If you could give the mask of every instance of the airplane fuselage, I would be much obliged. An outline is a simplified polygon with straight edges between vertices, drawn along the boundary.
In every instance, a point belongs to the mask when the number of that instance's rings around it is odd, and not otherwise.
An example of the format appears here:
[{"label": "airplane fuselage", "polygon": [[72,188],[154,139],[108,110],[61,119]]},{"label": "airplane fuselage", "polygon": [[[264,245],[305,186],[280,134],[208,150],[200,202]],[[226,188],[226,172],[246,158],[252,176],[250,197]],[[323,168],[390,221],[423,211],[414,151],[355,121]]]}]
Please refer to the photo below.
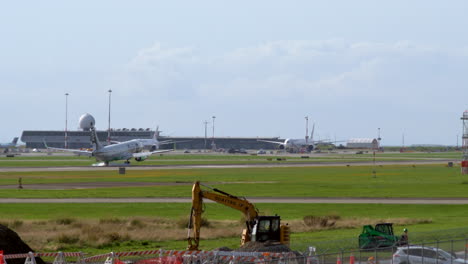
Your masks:
[{"label": "airplane fuselage", "polygon": [[138,153],[142,151],[144,146],[139,140],[132,140],[128,141],[103,147],[101,149],[94,151],[94,155],[98,161],[102,161],[106,162],[118,160],[127,160],[133,157],[132,153]]},{"label": "airplane fuselage", "polygon": [[16,144],[10,143],[6,143],[8,144],[0,144],[0,148],[9,148],[16,147]]},{"label": "airplane fuselage", "polygon": [[311,142],[306,142],[306,140],[304,139],[286,139],[284,142],[284,147],[287,149],[291,149],[304,148],[302,147],[308,148],[312,147],[313,149],[313,143]]}]

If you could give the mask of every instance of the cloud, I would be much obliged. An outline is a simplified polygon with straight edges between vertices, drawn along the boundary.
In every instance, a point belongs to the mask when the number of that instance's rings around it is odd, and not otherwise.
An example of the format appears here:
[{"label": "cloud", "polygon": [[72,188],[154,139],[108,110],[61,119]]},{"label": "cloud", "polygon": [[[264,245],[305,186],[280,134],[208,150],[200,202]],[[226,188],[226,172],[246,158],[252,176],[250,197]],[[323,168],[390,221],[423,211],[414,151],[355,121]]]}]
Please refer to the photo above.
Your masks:
[{"label": "cloud", "polygon": [[[342,40],[327,40],[325,41],[278,41],[268,42],[252,47],[240,48],[220,54],[202,54],[203,50],[198,50],[192,47],[166,47],[160,43],[156,43],[152,46],[141,50],[129,63],[125,69],[125,83],[134,91],[158,91],[159,95],[172,96],[183,100],[210,96],[220,100],[236,97],[244,97],[248,94],[255,95],[261,94],[273,100],[285,94],[294,93],[298,95],[323,94],[329,96],[367,96],[371,94],[381,97],[388,88],[394,91],[407,91],[409,84],[430,84],[430,79],[443,73],[432,66],[431,61],[439,63],[450,63],[454,58],[453,52],[434,47],[419,45],[406,41],[391,43],[362,42],[348,43]],[[466,57],[466,47],[455,58]],[[421,91],[420,87],[413,86],[412,90]]]}]

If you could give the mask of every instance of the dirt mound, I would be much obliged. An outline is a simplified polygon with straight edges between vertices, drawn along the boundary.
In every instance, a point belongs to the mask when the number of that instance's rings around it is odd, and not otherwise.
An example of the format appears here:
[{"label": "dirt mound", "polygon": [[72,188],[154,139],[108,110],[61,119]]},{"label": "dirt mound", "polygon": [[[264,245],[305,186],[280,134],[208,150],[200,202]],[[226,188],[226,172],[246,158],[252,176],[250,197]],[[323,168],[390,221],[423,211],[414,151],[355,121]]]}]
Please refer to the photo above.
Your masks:
[{"label": "dirt mound", "polygon": [[240,248],[235,250],[235,251],[242,252],[278,252],[276,253],[285,252],[290,252],[292,251],[289,247],[278,242],[272,242],[268,241],[264,242],[250,241],[241,246]]},{"label": "dirt mound", "polygon": [[[21,239],[16,232],[3,225],[0,225],[0,247],[4,252],[5,255],[12,254],[18,254],[32,252],[34,251],[25,243]],[[9,264],[24,264],[25,260],[24,258],[20,259],[8,259],[7,262]],[[45,264],[45,262],[40,258],[36,258],[36,264]]]}]

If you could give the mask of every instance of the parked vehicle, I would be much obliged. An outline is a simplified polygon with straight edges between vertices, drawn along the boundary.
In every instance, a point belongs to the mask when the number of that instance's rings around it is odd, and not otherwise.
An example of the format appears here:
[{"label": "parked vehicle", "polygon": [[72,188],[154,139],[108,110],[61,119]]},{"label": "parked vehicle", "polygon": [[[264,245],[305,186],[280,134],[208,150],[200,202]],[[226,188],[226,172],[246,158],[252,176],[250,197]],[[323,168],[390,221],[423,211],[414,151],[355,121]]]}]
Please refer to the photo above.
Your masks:
[{"label": "parked vehicle", "polygon": [[261,149],[257,151],[257,154],[266,154],[266,151],[262,149]]},{"label": "parked vehicle", "polygon": [[403,247],[398,247],[396,251],[393,255],[393,262],[391,263],[398,264],[464,264],[468,263],[468,262],[463,259],[455,257],[456,255],[449,253],[441,249],[437,248],[417,246],[405,246]]}]

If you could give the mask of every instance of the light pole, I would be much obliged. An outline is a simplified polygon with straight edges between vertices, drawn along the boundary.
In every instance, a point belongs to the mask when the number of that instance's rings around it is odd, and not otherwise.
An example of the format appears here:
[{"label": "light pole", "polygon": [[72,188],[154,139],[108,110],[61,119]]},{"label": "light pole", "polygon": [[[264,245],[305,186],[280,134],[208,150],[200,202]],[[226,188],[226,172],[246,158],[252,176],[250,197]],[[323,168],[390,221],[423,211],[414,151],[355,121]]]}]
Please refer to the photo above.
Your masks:
[{"label": "light pole", "polygon": [[215,133],[214,135],[215,131],[215,118],[217,117],[213,116],[212,117],[213,122],[212,125],[212,147],[214,151],[216,148],[214,137]]},{"label": "light pole", "polygon": [[205,120],[204,123],[205,130],[204,145],[204,149],[206,153],[207,145],[207,127],[208,121]]},{"label": "light pole", "polygon": [[68,136],[67,131],[68,131],[67,127],[68,119],[68,97],[69,93],[65,93],[66,102],[65,103],[65,133],[64,140],[65,138],[64,147],[67,148],[68,148]]},{"label": "light pole", "polygon": [[381,137],[380,128],[378,128],[378,139],[377,137],[378,143],[378,148],[382,147],[381,146],[380,141],[381,143]]},{"label": "light pole", "polygon": [[111,96],[112,90],[110,89],[108,90],[109,94],[109,105],[108,122],[108,135],[107,140],[109,145],[110,144],[111,138],[110,133],[111,133],[110,131],[111,127],[110,129],[111,115]]}]

